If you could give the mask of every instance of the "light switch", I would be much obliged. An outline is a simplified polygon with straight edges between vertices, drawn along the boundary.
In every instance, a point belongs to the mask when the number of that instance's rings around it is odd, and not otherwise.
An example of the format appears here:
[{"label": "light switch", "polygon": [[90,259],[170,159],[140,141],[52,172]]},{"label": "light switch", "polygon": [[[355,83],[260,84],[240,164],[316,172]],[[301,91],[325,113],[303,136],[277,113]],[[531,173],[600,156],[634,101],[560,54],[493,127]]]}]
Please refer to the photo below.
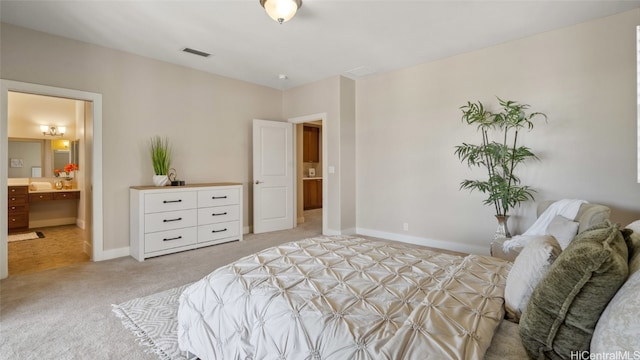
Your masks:
[{"label": "light switch", "polygon": [[328,171],[330,174],[334,174],[335,172],[335,168],[334,166],[330,166],[328,167]]}]

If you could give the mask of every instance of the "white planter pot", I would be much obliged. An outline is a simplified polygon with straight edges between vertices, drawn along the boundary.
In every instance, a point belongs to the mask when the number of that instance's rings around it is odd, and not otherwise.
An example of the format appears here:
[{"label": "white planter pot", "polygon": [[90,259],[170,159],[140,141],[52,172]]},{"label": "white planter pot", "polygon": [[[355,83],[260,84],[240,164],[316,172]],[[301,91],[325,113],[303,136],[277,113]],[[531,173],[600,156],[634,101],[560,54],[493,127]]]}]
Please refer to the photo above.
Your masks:
[{"label": "white planter pot", "polygon": [[153,178],[153,182],[155,186],[166,186],[169,182],[168,176],[166,175],[154,175]]}]

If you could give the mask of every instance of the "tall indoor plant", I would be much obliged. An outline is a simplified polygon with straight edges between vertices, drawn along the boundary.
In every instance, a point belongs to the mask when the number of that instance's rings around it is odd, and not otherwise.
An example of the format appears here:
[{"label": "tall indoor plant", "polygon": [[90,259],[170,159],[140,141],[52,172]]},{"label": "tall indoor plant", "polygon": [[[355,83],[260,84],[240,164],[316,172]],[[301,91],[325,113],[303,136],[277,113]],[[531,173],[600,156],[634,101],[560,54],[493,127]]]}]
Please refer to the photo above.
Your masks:
[{"label": "tall indoor plant", "polygon": [[151,138],[150,147],[151,156],[154,173],[153,181],[155,186],[165,186],[169,182],[167,174],[171,163],[171,155],[168,137],[155,136]]},{"label": "tall indoor plant", "polygon": [[487,110],[481,102],[473,103],[469,102],[460,108],[462,112],[462,121],[469,125],[475,125],[481,134],[482,139],[480,145],[464,143],[455,147],[455,153],[461,161],[471,167],[480,167],[486,171],[487,178],[483,180],[473,180],[465,179],[460,184],[460,189],[475,190],[489,195],[483,203],[494,207],[499,224],[496,237],[510,237],[506,223],[508,219],[510,210],[520,203],[529,199],[533,200],[533,189],[526,185],[522,185],[519,177],[514,174],[517,166],[528,160],[537,159],[536,155],[527,147],[518,145],[518,133],[524,129],[531,130],[534,126],[533,120],[538,117],[547,118],[545,114],[540,112],[526,113],[530,106],[513,101],[507,101],[497,98],[500,106],[500,111],[495,113]]}]

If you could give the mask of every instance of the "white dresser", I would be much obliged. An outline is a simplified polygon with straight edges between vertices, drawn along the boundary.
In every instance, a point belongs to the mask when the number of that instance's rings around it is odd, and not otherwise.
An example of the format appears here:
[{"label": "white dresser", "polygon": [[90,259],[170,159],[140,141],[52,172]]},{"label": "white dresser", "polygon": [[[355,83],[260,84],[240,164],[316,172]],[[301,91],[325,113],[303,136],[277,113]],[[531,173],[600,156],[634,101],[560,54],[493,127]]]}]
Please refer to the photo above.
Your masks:
[{"label": "white dresser", "polygon": [[242,239],[243,235],[242,216],[242,185],[235,183],[213,183],[211,184],[194,184],[177,187],[136,186],[130,188],[130,255],[140,261],[151,257]]}]

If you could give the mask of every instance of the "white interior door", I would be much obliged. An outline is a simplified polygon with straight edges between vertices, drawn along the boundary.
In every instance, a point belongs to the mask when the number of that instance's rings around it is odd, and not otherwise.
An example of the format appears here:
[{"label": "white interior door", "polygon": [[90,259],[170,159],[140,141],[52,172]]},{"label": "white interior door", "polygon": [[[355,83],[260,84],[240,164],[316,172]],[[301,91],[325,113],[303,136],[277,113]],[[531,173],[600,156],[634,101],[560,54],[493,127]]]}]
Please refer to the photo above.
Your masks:
[{"label": "white interior door", "polygon": [[260,233],[279,230],[294,228],[293,199],[293,175],[294,171],[293,160],[293,124],[285,122],[272,121],[253,119],[253,204],[254,214],[253,233]]}]

